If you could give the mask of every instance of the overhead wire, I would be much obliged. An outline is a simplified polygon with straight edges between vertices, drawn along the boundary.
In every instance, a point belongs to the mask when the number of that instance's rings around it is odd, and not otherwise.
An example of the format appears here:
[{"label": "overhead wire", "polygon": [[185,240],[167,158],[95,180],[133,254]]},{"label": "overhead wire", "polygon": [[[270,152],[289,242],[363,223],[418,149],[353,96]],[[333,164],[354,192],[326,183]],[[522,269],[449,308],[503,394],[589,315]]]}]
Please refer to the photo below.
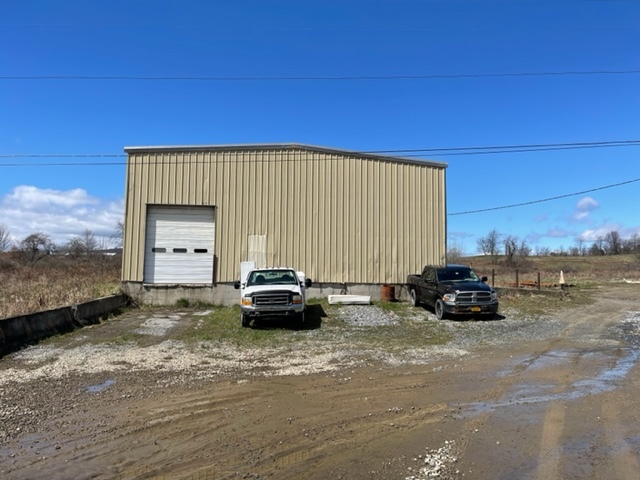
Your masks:
[{"label": "overhead wire", "polygon": [[345,81],[398,80],[451,79],[480,78],[519,77],[568,76],[609,75],[625,75],[640,74],[640,70],[630,69],[632,70],[601,70],[577,71],[516,72],[480,73],[456,74],[418,74],[412,75],[408,74],[390,75],[346,75],[324,76],[157,76],[135,75],[1,75],[0,80],[47,80],[104,81],[196,81],[205,82],[220,81],[225,82],[236,81]]},{"label": "overhead wire", "polygon": [[[606,148],[624,146],[640,146],[640,140],[624,140],[620,141],[583,142],[548,144],[538,144],[468,147],[452,147],[429,149],[411,149],[364,151],[359,153],[387,153],[428,152],[442,152],[438,155],[465,155],[499,153],[509,153],[531,151],[546,151],[554,149]],[[456,216],[473,214],[532,205],[617,187],[639,182],[640,178],[630,180],[565,194],[525,202],[451,213],[446,216]],[[0,154],[0,158],[123,158],[128,154]],[[0,167],[19,166],[101,166],[126,165],[128,162],[88,162],[84,163],[72,162],[63,163],[22,163],[12,164],[0,163]],[[500,148],[509,149],[500,152]],[[446,153],[452,151],[459,151],[456,153]]]},{"label": "overhead wire", "polygon": [[[614,141],[580,142],[510,145],[428,148],[371,150],[354,151],[353,153],[372,154],[401,154],[405,157],[420,156],[432,153],[439,156],[513,153],[590,148],[604,148],[640,146],[640,140],[618,140]],[[7,158],[127,158],[127,153],[102,153],[68,154],[53,153],[49,154],[39,153],[28,153],[26,154],[0,154],[0,159]],[[88,162],[86,163],[69,163],[63,165],[123,165],[127,162]],[[0,163],[0,166],[19,166],[36,165],[53,166],[62,164],[46,163],[34,163],[4,164]],[[419,152],[412,155],[408,152]],[[181,146],[176,146],[177,150]]]},{"label": "overhead wire", "polygon": [[461,151],[470,150],[487,150],[500,149],[523,148],[552,147],[587,146],[602,146],[625,145],[631,145],[640,144],[640,140],[616,140],[612,141],[582,142],[560,143],[534,144],[510,145],[488,146],[456,147],[433,148],[407,149],[384,150],[366,151],[362,153],[387,153],[422,152],[433,152],[457,150]]},{"label": "overhead wire", "polygon": [[498,210],[518,207],[536,204],[550,201],[569,197],[576,196],[625,185],[640,181],[640,177],[622,182],[607,185],[577,192],[559,195],[542,199],[495,207],[451,213],[446,214],[449,216],[472,214],[481,213]]}]

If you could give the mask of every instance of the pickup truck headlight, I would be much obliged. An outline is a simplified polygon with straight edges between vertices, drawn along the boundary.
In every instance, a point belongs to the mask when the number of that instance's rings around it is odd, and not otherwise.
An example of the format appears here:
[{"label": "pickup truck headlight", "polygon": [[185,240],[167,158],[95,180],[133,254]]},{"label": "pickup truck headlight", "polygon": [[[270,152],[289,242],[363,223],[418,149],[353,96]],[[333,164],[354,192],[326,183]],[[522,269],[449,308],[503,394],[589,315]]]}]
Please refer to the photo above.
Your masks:
[{"label": "pickup truck headlight", "polygon": [[491,293],[491,299],[492,301],[496,301],[498,297],[498,296],[496,291],[492,290]]},{"label": "pickup truck headlight", "polygon": [[252,298],[249,296],[243,296],[241,299],[241,304],[244,306],[251,306],[252,304]]},{"label": "pickup truck headlight", "polygon": [[446,302],[455,302],[456,296],[456,294],[454,293],[451,293],[443,295],[443,300]]},{"label": "pickup truck headlight", "polygon": [[301,295],[293,295],[292,298],[292,304],[302,304],[303,300]]}]

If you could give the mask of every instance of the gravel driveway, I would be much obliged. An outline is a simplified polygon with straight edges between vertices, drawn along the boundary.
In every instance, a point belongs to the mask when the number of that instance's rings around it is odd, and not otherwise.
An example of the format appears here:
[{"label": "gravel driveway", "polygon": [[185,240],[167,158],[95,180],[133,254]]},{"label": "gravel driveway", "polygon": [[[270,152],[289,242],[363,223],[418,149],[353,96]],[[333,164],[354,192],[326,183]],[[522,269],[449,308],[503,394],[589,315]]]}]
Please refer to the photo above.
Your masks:
[{"label": "gravel driveway", "polygon": [[[514,310],[500,311],[503,318],[493,321],[437,321],[432,312],[421,308],[397,312],[375,306],[343,306],[335,311],[335,320],[309,330],[287,332],[296,337],[295,343],[255,345],[213,340],[190,342],[179,339],[185,330],[203,328],[216,309],[169,311],[165,309],[133,310],[111,320],[11,354],[0,360],[0,474],[7,478],[33,478],[46,467],[52,478],[201,478],[294,478],[303,471],[310,478],[462,478],[461,459],[470,447],[462,434],[431,433],[431,444],[412,429],[437,411],[438,421],[451,422],[451,400],[435,401],[441,396],[432,392],[429,406],[424,401],[425,375],[444,390],[451,387],[457,392],[452,398],[474,396],[467,383],[454,386],[452,378],[464,378],[480,367],[496,370],[474,378],[505,378],[519,370],[505,370],[505,362],[519,362],[534,345],[550,345],[564,338],[597,348],[634,344],[640,336],[640,317],[621,300],[618,317],[600,325],[565,314],[547,318],[523,315]],[[306,446],[310,437],[334,444],[349,443],[349,430],[372,450],[363,457],[368,465],[380,461],[379,442],[395,440],[403,445],[402,431],[415,437],[414,450],[403,455],[390,445],[374,476],[349,467],[348,450],[333,451],[334,467],[320,461],[327,453],[315,443]],[[169,450],[161,449],[138,434],[153,431],[153,438],[170,441],[170,428],[195,434],[205,425],[222,436],[200,441],[200,447],[178,452],[179,434]],[[428,345],[413,341],[407,349],[390,348],[385,336],[430,326],[447,341]],[[300,456],[283,448],[279,435],[294,424],[305,425],[303,436],[293,443]],[[126,456],[131,440],[145,445],[135,456]],[[202,424],[179,423],[187,415],[203,415]],[[314,460],[319,476],[309,476],[303,465]],[[638,305],[640,295],[628,288],[631,305]],[[269,412],[272,405],[287,405],[287,413]],[[333,402],[341,407],[330,415],[322,409]],[[210,449],[216,443],[208,461],[195,453]],[[265,451],[271,449],[275,464],[267,464]],[[280,416],[286,428],[271,425]],[[104,455],[121,459],[113,465]],[[243,454],[233,447],[233,442],[243,446]]]}]

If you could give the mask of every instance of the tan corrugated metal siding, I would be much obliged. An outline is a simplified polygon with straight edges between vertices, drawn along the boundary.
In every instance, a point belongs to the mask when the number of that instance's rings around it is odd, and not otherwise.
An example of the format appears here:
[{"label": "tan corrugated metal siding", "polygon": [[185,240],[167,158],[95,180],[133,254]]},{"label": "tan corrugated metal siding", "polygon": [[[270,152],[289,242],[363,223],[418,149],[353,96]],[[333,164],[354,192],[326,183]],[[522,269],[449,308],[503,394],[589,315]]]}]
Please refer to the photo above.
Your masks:
[{"label": "tan corrugated metal siding", "polygon": [[146,206],[162,204],[179,205],[208,205],[216,207],[216,282],[231,282],[239,277],[239,263],[247,259],[249,235],[266,235],[268,264],[294,267],[305,272],[316,283],[404,283],[407,274],[419,271],[424,264],[444,262],[446,246],[445,165],[406,161],[397,159],[301,148],[230,149],[157,151],[129,151],[127,177],[125,243],[123,258],[123,281],[141,282],[143,277]]}]

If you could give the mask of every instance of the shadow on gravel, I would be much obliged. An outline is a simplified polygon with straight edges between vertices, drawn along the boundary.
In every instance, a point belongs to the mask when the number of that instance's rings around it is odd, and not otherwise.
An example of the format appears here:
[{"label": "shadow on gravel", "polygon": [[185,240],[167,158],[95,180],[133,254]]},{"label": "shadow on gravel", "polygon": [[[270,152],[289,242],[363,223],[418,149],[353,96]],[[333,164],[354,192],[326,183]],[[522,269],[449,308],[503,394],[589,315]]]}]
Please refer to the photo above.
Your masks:
[{"label": "shadow on gravel", "polygon": [[[447,315],[444,320],[452,321],[456,322],[477,321],[484,322],[499,321],[507,318],[503,315],[499,313],[492,315],[480,315],[480,316],[471,314],[467,315]],[[433,308],[425,305],[421,304],[418,308],[422,309],[427,312],[435,316],[435,312]]]},{"label": "shadow on gravel", "polygon": [[278,329],[301,330],[313,330],[321,328],[322,322],[322,318],[328,317],[322,305],[316,304],[306,306],[305,319],[304,324],[300,324],[298,317],[289,317],[271,318],[262,320],[258,318],[253,320],[251,324],[251,328],[265,330]]},{"label": "shadow on gravel", "polygon": [[483,316],[465,315],[449,316],[445,319],[458,322],[472,321],[485,322],[501,321],[507,318],[499,313],[494,315],[485,315]]}]

